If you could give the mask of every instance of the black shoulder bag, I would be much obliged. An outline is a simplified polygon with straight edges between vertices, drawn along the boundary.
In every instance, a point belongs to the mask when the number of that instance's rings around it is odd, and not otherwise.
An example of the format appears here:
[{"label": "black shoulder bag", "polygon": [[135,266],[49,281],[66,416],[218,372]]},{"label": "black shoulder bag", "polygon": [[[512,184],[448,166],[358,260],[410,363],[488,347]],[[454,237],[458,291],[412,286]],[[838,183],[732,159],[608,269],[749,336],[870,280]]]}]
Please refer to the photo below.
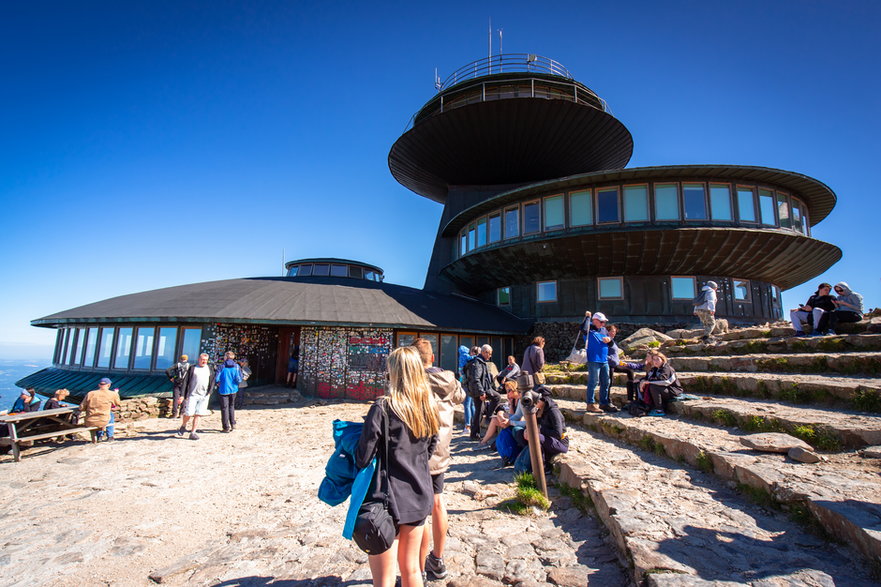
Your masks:
[{"label": "black shoulder bag", "polygon": [[379,482],[383,484],[383,494],[380,500],[363,502],[359,510],[354,527],[353,538],[360,549],[369,555],[377,555],[387,551],[392,546],[397,533],[395,525],[388,508],[389,487],[388,480],[388,417],[387,401],[383,399],[383,434],[384,456],[379,473]]}]

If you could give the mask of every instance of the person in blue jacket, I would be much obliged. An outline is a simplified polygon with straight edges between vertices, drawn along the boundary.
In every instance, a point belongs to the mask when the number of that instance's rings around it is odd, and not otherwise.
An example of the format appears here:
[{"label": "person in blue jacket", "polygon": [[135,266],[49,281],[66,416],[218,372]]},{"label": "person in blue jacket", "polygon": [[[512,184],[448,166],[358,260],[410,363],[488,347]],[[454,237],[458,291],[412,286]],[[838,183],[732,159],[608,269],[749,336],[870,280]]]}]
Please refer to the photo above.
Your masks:
[{"label": "person in blue jacket", "polygon": [[36,397],[35,389],[31,387],[22,391],[19,397],[14,403],[9,413],[22,413],[35,411],[39,410],[42,401]]},{"label": "person in blue jacket", "polygon": [[[468,363],[478,353],[461,344],[458,350],[458,367],[457,374],[464,389],[465,381],[465,367]],[[470,435],[470,423],[473,417],[474,411],[474,403],[472,398],[467,393],[464,402],[463,400],[464,420],[463,432]]]},{"label": "person in blue jacket", "polygon": [[235,360],[235,354],[231,351],[227,351],[224,356],[224,363],[217,373],[216,378],[221,405],[221,411],[223,432],[228,433],[234,430],[236,426],[235,409],[235,404],[236,394],[239,388],[239,384],[243,381],[243,376],[241,368]]},{"label": "person in blue jacket", "polygon": [[[608,345],[612,340],[605,328],[607,317],[602,312],[597,312],[592,315],[591,325],[586,337],[588,376],[586,399],[588,412],[615,412],[619,410],[610,403],[610,376],[608,359],[609,349]],[[595,392],[598,381],[600,388],[600,408],[596,406]]]}]

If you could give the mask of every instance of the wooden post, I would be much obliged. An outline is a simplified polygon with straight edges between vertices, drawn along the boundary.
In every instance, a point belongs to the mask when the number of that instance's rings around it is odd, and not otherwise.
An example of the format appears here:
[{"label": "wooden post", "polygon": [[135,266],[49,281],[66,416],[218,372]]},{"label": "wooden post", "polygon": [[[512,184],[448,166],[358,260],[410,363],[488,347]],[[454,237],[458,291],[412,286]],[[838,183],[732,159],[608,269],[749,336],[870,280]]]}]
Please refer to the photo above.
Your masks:
[{"label": "wooden post", "polygon": [[538,427],[535,414],[525,410],[526,430],[533,474],[543,495],[547,498],[548,495],[540,443]]}]

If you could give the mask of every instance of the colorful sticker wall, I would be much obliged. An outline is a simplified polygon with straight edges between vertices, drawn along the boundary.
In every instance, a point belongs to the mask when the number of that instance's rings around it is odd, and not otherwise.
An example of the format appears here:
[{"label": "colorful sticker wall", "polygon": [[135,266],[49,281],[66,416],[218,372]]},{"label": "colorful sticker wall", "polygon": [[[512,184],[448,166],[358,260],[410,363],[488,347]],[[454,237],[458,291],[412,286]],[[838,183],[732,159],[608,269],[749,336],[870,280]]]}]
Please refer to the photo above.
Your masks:
[{"label": "colorful sticker wall", "polygon": [[372,329],[354,330],[343,328],[304,327],[301,331],[300,344],[300,375],[305,391],[323,398],[345,398],[363,400],[373,399],[385,393],[387,378],[386,360],[392,344],[393,331],[389,329]]},{"label": "colorful sticker wall", "polygon": [[203,336],[201,346],[201,352],[208,353],[212,362],[222,362],[225,351],[233,351],[238,358],[248,358],[251,367],[253,383],[259,384],[264,382],[269,383],[274,379],[275,362],[277,354],[278,340],[277,329],[254,325],[228,324],[214,324],[203,328]]}]

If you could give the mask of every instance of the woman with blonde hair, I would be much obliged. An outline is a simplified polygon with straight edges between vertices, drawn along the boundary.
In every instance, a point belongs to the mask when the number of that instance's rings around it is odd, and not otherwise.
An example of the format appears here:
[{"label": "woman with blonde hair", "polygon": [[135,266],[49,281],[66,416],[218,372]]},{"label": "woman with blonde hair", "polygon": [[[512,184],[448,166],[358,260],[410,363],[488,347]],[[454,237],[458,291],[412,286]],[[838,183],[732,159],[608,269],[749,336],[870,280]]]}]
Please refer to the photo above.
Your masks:
[{"label": "woman with blonde hair", "polygon": [[666,406],[670,400],[680,395],[683,389],[675,371],[668,361],[667,357],[659,351],[652,350],[647,354],[646,363],[647,375],[637,383],[642,396],[649,396],[651,409],[647,415],[652,416],[665,416]]},{"label": "woman with blonde hair", "polygon": [[[389,383],[388,393],[374,404],[367,414],[355,456],[356,466],[363,469],[375,455],[379,462],[365,500],[371,501],[382,500],[384,487],[388,489],[389,511],[397,529],[395,544],[385,552],[367,556],[375,586],[393,586],[396,578],[394,563],[397,558],[403,587],[422,586],[419,553],[425,521],[432,509],[434,498],[428,462],[436,443],[440,424],[437,409],[418,350],[413,347],[400,347],[391,352],[388,359]],[[383,464],[384,422],[385,417],[387,421],[388,462]]]},{"label": "woman with blonde hair", "polygon": [[69,391],[66,389],[57,389],[54,394],[53,397],[46,401],[44,405],[43,410],[47,410],[56,409],[66,407],[60,402],[64,402],[69,395]]}]

